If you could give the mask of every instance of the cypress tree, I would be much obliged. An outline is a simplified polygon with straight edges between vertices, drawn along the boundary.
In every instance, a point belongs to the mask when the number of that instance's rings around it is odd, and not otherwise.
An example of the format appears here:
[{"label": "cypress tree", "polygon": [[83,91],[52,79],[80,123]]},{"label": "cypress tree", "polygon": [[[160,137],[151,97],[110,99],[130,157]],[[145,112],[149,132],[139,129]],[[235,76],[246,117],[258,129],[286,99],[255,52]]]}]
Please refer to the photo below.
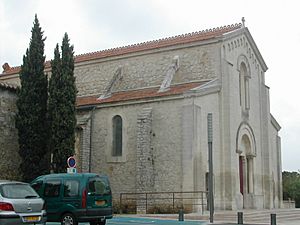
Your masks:
[{"label": "cypress tree", "polygon": [[47,77],[44,73],[44,65],[45,61],[44,50],[44,43],[45,39],[38,20],[37,15],[35,15],[29,47],[26,51],[26,53],[23,57],[23,64],[21,65],[20,78],[21,86],[18,90],[18,94],[17,107],[18,111],[16,115],[16,128],[18,129],[19,143],[19,153],[22,159],[20,166],[20,171],[23,176],[23,180],[27,182],[42,174],[47,173],[48,169],[45,156],[47,152],[47,123],[46,119],[47,109],[47,95],[48,97],[47,88],[48,82]]},{"label": "cypress tree", "polygon": [[49,83],[49,105],[48,109],[49,113],[50,133],[51,131],[49,145],[53,156],[52,159],[52,168],[54,172],[66,172],[67,166],[66,162],[68,157],[74,155],[75,139],[76,113],[75,109],[77,89],[76,91],[74,72],[74,57],[73,46],[70,46],[67,32],[64,36],[62,43],[61,52],[62,56],[60,58],[59,46],[57,45],[54,51],[54,58],[51,62],[52,70],[52,74]]}]

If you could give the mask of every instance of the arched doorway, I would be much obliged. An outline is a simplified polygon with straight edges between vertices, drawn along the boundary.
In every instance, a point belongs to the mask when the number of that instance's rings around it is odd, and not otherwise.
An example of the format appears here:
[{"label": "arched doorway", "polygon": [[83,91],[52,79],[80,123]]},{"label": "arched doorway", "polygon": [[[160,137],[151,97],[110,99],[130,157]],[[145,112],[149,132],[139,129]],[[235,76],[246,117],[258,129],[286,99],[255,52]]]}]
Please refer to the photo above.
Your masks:
[{"label": "arched doorway", "polygon": [[240,150],[241,149],[242,151],[239,156],[240,178],[240,188],[242,185],[242,190],[240,190],[242,194],[247,193],[247,194],[252,193],[253,193],[254,189],[253,178],[254,171],[253,170],[253,154],[251,148],[250,140],[248,135],[244,134],[242,137],[241,146]]},{"label": "arched doorway", "polygon": [[255,141],[254,136],[252,130],[248,124],[242,123],[238,129],[237,138],[237,150],[238,168],[239,194],[242,195],[240,199],[241,202],[237,205],[241,205],[244,208],[254,208],[254,191],[255,193],[254,177],[255,165],[254,165],[256,154]]}]

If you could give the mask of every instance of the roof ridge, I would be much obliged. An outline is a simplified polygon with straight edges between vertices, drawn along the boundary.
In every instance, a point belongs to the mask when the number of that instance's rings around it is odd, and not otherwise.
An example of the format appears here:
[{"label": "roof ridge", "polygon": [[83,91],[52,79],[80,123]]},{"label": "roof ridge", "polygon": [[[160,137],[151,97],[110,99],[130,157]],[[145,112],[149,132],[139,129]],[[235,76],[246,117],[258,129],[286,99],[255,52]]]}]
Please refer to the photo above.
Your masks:
[{"label": "roof ridge", "polygon": [[79,54],[75,56],[75,58],[77,57],[93,55],[100,53],[110,52],[113,51],[130,48],[130,47],[134,47],[157,43],[164,41],[168,41],[173,40],[180,38],[192,37],[193,36],[201,35],[223,31],[232,30],[237,29],[242,27],[242,23],[234,23],[236,24],[226,25],[209,29],[205,29],[200,31],[186,33],[163,38],[147,41],[131,44],[118,47],[115,47],[101,50],[97,51]]}]

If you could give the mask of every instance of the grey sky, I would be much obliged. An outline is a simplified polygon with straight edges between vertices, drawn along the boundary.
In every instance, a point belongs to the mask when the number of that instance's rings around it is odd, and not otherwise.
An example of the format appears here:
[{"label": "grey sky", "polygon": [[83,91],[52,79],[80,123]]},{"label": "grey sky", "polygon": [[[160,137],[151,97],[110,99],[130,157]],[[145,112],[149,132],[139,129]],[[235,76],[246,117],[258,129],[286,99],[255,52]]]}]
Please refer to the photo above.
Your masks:
[{"label": "grey sky", "polygon": [[245,17],[246,23],[269,69],[266,74],[266,84],[270,87],[271,111],[282,127],[280,134],[282,138],[282,158],[284,170],[297,171],[300,167],[300,143],[297,139],[300,133],[300,118],[299,93],[300,75],[298,69],[300,46],[300,14],[297,0],[226,0],[211,0],[207,1],[199,0],[78,0],[0,0],[0,61],[1,67],[6,61],[12,66],[19,66],[22,62],[22,58],[28,46],[35,12],[38,16],[44,33],[47,38],[45,44],[45,52],[47,60],[53,58],[53,50],[57,42],[61,43],[63,34],[67,32],[77,54],[90,52],[177,35],[241,22],[241,18]]}]

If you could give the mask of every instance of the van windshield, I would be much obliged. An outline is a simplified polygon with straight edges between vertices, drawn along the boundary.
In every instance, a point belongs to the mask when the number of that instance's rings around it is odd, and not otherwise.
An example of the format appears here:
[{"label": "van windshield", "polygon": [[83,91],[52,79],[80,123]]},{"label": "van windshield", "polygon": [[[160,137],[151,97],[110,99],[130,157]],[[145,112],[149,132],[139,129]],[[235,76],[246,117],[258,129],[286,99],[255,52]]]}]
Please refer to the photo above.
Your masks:
[{"label": "van windshield", "polygon": [[89,179],[88,189],[88,193],[91,195],[99,195],[110,194],[111,192],[109,184],[107,179],[99,177],[97,177]]}]

